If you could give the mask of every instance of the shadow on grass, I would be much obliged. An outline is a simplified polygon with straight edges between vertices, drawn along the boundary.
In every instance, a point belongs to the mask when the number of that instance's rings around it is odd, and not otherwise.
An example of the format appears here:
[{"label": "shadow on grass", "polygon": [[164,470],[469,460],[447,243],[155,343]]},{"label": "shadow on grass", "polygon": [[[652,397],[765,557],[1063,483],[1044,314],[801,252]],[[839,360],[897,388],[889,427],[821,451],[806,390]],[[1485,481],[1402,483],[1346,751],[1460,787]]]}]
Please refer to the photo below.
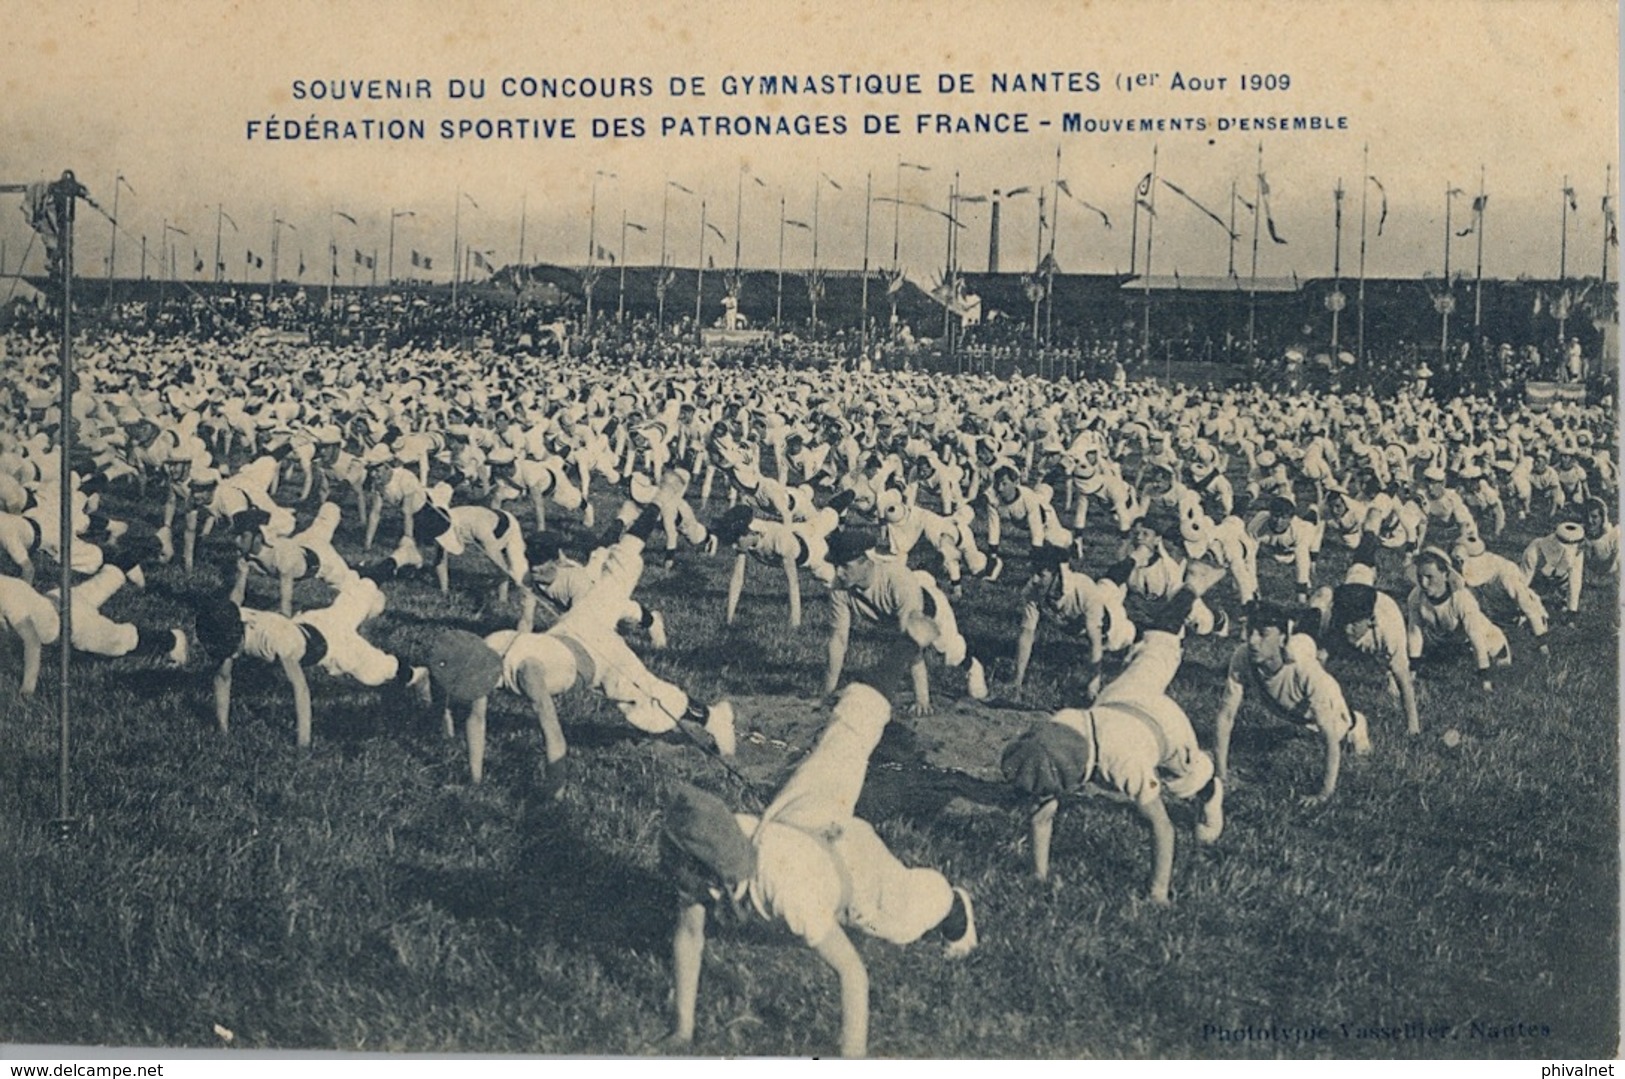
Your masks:
[{"label": "shadow on grass", "polygon": [[1002,809],[1016,806],[1020,801],[1013,789],[1006,784],[980,779],[958,770],[938,768],[927,761],[914,730],[894,722],[888,726],[873,755],[857,809],[857,815],[871,821],[896,818],[922,824],[939,817],[952,799],[960,798],[980,805]]},{"label": "shadow on grass", "polygon": [[655,874],[582,841],[578,830],[569,826],[568,813],[547,799],[528,798],[521,826],[527,837],[508,868],[410,866],[402,869],[397,887],[403,901],[427,901],[460,920],[505,922],[524,938],[551,942],[589,953],[604,962],[619,962],[630,950],[646,952],[668,947],[672,911],[672,888]]}]

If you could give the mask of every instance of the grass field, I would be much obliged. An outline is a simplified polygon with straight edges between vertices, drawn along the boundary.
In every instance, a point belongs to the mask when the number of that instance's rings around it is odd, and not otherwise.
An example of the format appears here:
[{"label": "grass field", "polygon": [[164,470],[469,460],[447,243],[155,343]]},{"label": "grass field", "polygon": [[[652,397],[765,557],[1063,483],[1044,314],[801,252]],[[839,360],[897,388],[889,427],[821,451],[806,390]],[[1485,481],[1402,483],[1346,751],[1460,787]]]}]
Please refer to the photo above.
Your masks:
[{"label": "grass field", "polygon": [[[1373,715],[1374,754],[1347,759],[1336,800],[1321,810],[1297,807],[1320,783],[1321,746],[1248,704],[1234,739],[1227,831],[1215,847],[1194,846],[1189,807],[1173,807],[1178,838],[1171,909],[1144,901],[1150,836],[1128,809],[1092,799],[1068,805],[1056,827],[1055,882],[1031,880],[1024,813],[997,780],[998,750],[1043,709],[1078,700],[1085,678],[1068,664],[1076,647],[1043,629],[1022,707],[981,707],[965,699],[962,674],[933,669],[938,715],[896,721],[876,756],[860,808],[903,859],[939,867],[974,894],[983,947],[955,965],[925,942],[903,949],[859,938],[871,977],[871,1053],[891,1057],[1609,1057],[1618,1051],[1618,738],[1616,593],[1589,591],[1577,626],[1554,628],[1551,659],[1538,656],[1525,629],[1509,629],[1516,662],[1485,695],[1468,665],[1429,672],[1419,684],[1424,735],[1411,739],[1373,672],[1336,665],[1353,703]],[[72,761],[75,835],[57,842],[55,656],[50,649],[38,696],[0,698],[0,1033],[3,1042],[217,1048],[249,1048],[610,1054],[654,1053],[667,1029],[673,896],[656,869],[661,806],[675,781],[693,782],[753,809],[738,781],[694,747],[644,739],[609,708],[576,690],[560,704],[576,767],[562,801],[544,797],[541,735],[517,698],[494,699],[486,782],[469,786],[462,741],[443,738],[436,714],[398,697],[313,675],[315,747],[295,750],[291,696],[278,674],[240,662],[232,733],[217,733],[202,663],[177,671],[85,659],[76,664]],[[665,612],[673,646],[648,662],[705,701],[726,695],[740,704],[740,773],[769,789],[816,736],[827,607],[804,577],[807,625],[787,631],[780,575],[753,565],[737,626],[721,626],[728,562],[687,551],[672,571],[652,561],[639,596]],[[711,928],[694,1052],[704,1055],[827,1055],[837,1044],[839,1009],[834,976],[805,948],[763,932]],[[473,553],[454,562],[452,598],[442,600],[429,577],[389,586],[390,608],[367,632],[384,646],[421,660],[437,626],[495,630],[512,616],[475,593],[491,574]],[[1010,678],[1020,607],[1014,583],[967,582],[961,625],[998,684]],[[108,609],[148,624],[188,618],[178,600],[219,584],[225,568],[217,540],[190,578],[173,566],[150,567],[146,593],[118,595]],[[1192,640],[1173,690],[1209,746],[1231,641]],[[858,676],[874,656],[874,633],[858,627],[847,673]],[[16,687],[19,648],[0,644],[0,686]],[[1328,549],[1316,582],[1340,580],[1347,555]],[[1289,579],[1263,564],[1265,596],[1290,597]],[[1491,548],[1515,556],[1531,533],[1516,527]],[[339,547],[355,561],[357,528],[350,505]],[[269,583],[256,580],[250,603],[275,606]],[[322,585],[299,586],[303,605],[324,603]],[[124,496],[113,512],[142,512]]]}]

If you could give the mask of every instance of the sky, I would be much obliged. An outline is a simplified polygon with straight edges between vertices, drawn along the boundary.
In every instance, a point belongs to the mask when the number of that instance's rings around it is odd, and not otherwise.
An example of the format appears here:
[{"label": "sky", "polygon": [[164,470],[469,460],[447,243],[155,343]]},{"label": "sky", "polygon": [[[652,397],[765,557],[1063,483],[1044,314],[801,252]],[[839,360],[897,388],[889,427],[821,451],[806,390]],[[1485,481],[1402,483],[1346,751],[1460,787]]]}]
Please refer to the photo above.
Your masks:
[{"label": "sky", "polygon": [[[1363,194],[1368,275],[1414,277],[1443,272],[1447,201],[1453,233],[1481,226],[1486,277],[1557,277],[1568,184],[1567,273],[1597,275],[1604,254],[1603,185],[1618,156],[1618,8],[1605,0],[1331,0],[822,2],[665,4],[436,2],[239,4],[11,1],[0,37],[0,182],[37,182],[71,168],[109,214],[118,195],[118,274],[135,275],[145,235],[154,276],[167,238],[186,277],[194,256],[212,264],[217,230],[228,276],[239,277],[250,249],[267,262],[276,233],[283,277],[325,284],[331,243],[348,282],[357,249],[385,261],[393,219],[398,275],[420,251],[445,280],[455,238],[500,265],[524,259],[579,264],[600,248],[620,259],[625,214],[626,261],[645,265],[667,260],[692,267],[703,253],[719,267],[732,265],[736,235],[745,266],[772,269],[780,259],[781,217],[816,225],[819,265],[854,269],[864,261],[866,187],[878,201],[869,203],[869,261],[890,266],[895,223],[900,264],[922,282],[944,265],[949,195],[1044,187],[1061,270],[1106,273],[1144,265],[1147,225],[1132,226],[1136,185],[1152,168],[1221,220],[1158,183],[1152,269],[1194,276],[1227,272],[1232,188],[1255,204],[1263,172],[1278,244],[1261,221],[1260,276],[1330,277],[1336,241],[1334,188],[1344,186],[1341,272],[1357,273]],[[921,93],[774,96],[724,92],[731,77],[842,74],[918,77]],[[661,118],[805,116],[846,123],[845,134],[663,136]],[[423,140],[267,140],[249,127],[271,121],[421,120]],[[403,100],[296,100],[295,81],[426,79],[430,96]],[[1002,204],[1002,268],[1031,269],[1038,251],[1038,204],[1031,191]],[[503,79],[631,80],[642,95],[551,100],[502,93]],[[483,120],[574,122],[576,139],[441,138],[440,123]],[[958,205],[960,265],[976,272],[987,267],[989,203]],[[85,210],[77,253],[81,273],[104,274],[113,225]],[[937,117],[972,122],[976,114],[1025,115],[1026,133],[937,134]],[[1238,131],[1223,121],[1268,116],[1331,118],[1332,131]],[[1095,125],[1199,119],[1206,130],[1065,132],[1066,113]],[[15,271],[31,240],[22,214],[0,210],[5,271]],[[1063,73],[1077,89],[995,93],[994,76]],[[792,269],[811,263],[814,229],[784,228],[784,262]],[[1236,204],[1236,268],[1252,273],[1253,215]],[[1451,237],[1451,271],[1475,272],[1479,235]],[[592,137],[594,122],[644,125],[642,137]],[[484,98],[449,98],[452,79],[484,80]],[[900,133],[864,134],[864,117],[891,114]],[[34,243],[25,269],[38,273],[43,257]]]}]

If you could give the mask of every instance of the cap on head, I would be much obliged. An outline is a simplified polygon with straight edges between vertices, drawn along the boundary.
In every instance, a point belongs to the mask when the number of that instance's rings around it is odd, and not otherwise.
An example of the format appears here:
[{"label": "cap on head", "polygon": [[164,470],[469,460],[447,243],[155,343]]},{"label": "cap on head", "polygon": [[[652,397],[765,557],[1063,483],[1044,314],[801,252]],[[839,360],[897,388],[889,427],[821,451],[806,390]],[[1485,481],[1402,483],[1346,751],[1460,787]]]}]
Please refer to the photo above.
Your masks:
[{"label": "cap on head", "polygon": [[730,885],[749,878],[755,869],[755,851],[749,839],[744,835],[726,804],[718,797],[682,783],[675,788],[671,804],[667,807],[663,836],[673,847],[704,865],[721,881]]},{"label": "cap on head", "polygon": [[198,605],[195,611],[195,625],[198,643],[211,658],[220,664],[237,653],[243,642],[245,631],[238,606],[225,595],[209,597]]},{"label": "cap on head", "polygon": [[1036,798],[1054,798],[1076,789],[1092,771],[1096,748],[1089,739],[1063,723],[1046,720],[1038,723],[1007,746],[1001,757],[1001,771],[1006,781],[1024,793]]},{"label": "cap on head", "polygon": [[502,658],[477,635],[463,630],[448,630],[435,641],[428,665],[431,676],[452,703],[467,704],[486,696],[500,684],[502,672]]},{"label": "cap on head", "polygon": [[828,551],[825,559],[837,568],[848,565],[867,554],[874,546],[874,537],[865,530],[853,529],[838,529],[827,538]]}]

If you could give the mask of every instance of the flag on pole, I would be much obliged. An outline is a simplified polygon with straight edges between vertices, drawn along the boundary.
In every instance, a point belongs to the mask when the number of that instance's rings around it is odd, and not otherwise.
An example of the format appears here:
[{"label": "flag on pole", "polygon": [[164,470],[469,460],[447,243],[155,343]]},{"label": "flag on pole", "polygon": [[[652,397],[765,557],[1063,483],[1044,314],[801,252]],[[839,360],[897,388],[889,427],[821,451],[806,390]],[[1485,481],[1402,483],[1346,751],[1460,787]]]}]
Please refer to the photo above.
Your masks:
[{"label": "flag on pole", "polygon": [[234,232],[240,231],[237,224],[230,215],[221,210],[220,213],[221,218],[232,227]]},{"label": "flag on pole", "polygon": [[899,161],[899,167],[921,172],[927,172],[931,171],[930,167],[922,164],[911,163],[904,161]]},{"label": "flag on pole", "polygon": [[714,224],[708,221],[706,224],[707,229],[716,235],[723,243],[727,243],[727,238],[719,228]]},{"label": "flag on pole", "polygon": [[811,226],[804,222],[792,219],[785,219],[784,223],[789,226],[810,231]]},{"label": "flag on pole", "polygon": [[1149,216],[1155,217],[1156,213],[1154,209],[1146,199],[1139,197],[1136,201],[1138,206],[1146,212]]},{"label": "flag on pole", "polygon": [[693,195],[694,192],[681,183],[675,180],[668,180],[668,185],[676,188],[686,194]]},{"label": "flag on pole", "polygon": [[354,263],[357,265],[364,265],[364,256],[358,249],[354,249]]},{"label": "flag on pole", "polygon": [[821,173],[822,178],[828,182],[834,189],[839,191],[844,189],[840,184],[826,173]]},{"label": "flag on pole", "polygon": [[957,196],[957,202],[964,204],[979,204],[988,202],[988,197],[980,195],[970,195],[966,196]]},{"label": "flag on pole", "polygon": [[[1463,229],[1456,232],[1455,236],[1459,238],[1471,235],[1476,231],[1481,221],[1487,199],[1487,195],[1475,197],[1472,204],[1473,221]],[[1460,189],[1452,189],[1452,194],[1461,194]]]},{"label": "flag on pole", "polygon": [[1378,178],[1373,175],[1368,175],[1366,179],[1377,187],[1380,197],[1380,209],[1377,236],[1381,236],[1386,218],[1388,214],[1388,201],[1385,187]]},{"label": "flag on pole", "polygon": [[625,226],[640,233],[646,233],[646,228],[640,224],[629,220],[625,222]]},{"label": "flag on pole", "polygon": [[1268,233],[1272,241],[1279,245],[1284,245],[1288,242],[1279,234],[1275,225],[1268,201],[1270,190],[1265,174],[1260,173],[1258,177],[1260,200],[1263,210]]},{"label": "flag on pole", "polygon": [[1152,182],[1152,175],[1149,171],[1142,178],[1137,187],[1136,192],[1137,196],[1144,198],[1150,194]]},{"label": "flag on pole", "polygon": [[475,209],[480,209],[479,205],[468,192],[463,192],[463,197],[466,198]]},{"label": "flag on pole", "polygon": [[333,211],[334,215],[343,219],[350,223],[353,227],[358,225],[357,219],[345,212],[337,210]]},{"label": "flag on pole", "polygon": [[[1003,192],[1004,197],[1009,198],[1029,193],[1033,189],[1029,186],[1022,186]],[[1064,180],[1060,186],[1063,191],[1065,191]]]},{"label": "flag on pole", "polygon": [[1198,201],[1184,190],[1170,181],[1163,178],[1162,183],[1177,195],[1183,198],[1226,231],[1228,235],[1234,236],[1221,217]]},{"label": "flag on pole", "polygon": [[194,246],[193,251],[194,273],[201,274],[204,269],[204,263],[199,256],[196,248]]},{"label": "flag on pole", "polygon": [[615,254],[607,249],[602,245],[597,245],[597,254],[599,259],[606,261],[613,265],[616,260]]},{"label": "flag on pole", "polygon": [[1562,192],[1568,201],[1571,212],[1578,213],[1579,210],[1574,187],[1565,187]]},{"label": "flag on pole", "polygon": [[297,276],[302,278],[306,271],[306,266],[302,250],[301,248],[298,257],[298,265]]},{"label": "flag on pole", "polygon": [[420,254],[415,250],[411,250],[411,265],[415,268],[421,267],[422,263]]},{"label": "flag on pole", "polygon": [[472,261],[476,267],[487,272],[493,272],[493,267],[482,252],[475,250],[471,252]]}]

